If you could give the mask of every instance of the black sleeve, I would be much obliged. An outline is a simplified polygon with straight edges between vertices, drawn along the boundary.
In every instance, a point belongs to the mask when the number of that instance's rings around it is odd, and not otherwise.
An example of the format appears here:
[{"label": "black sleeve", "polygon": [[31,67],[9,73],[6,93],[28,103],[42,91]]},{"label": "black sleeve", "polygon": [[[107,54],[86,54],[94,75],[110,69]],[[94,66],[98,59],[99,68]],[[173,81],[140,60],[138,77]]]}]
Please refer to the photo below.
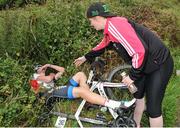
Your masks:
[{"label": "black sleeve", "polygon": [[92,62],[95,58],[96,57],[97,57],[104,53],[106,49],[107,50],[112,49],[112,43],[109,43],[109,45],[99,50],[93,51],[95,50],[92,50],[86,54],[85,53],[85,58],[90,62]]},{"label": "black sleeve", "polygon": [[125,62],[126,63],[130,65],[133,63],[131,61],[132,59],[128,54],[124,47],[119,43],[113,43],[113,48],[118,54]]},{"label": "black sleeve", "polygon": [[134,81],[142,77],[143,76],[142,72],[142,68],[134,69],[136,68],[131,67],[129,74],[129,77]]}]

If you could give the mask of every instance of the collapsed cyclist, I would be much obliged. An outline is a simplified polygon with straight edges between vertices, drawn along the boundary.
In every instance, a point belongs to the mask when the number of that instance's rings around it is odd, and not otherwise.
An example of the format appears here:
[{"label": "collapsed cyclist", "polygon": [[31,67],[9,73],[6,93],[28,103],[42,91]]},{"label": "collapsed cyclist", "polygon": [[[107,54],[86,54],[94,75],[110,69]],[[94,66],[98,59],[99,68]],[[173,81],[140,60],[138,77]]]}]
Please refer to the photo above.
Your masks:
[{"label": "collapsed cyclist", "polygon": [[[36,70],[36,73],[33,74],[33,80],[32,78],[30,82],[32,88],[36,94],[40,92],[42,87],[46,89],[45,91],[51,95],[49,96],[56,97],[61,97],[69,99],[80,98],[84,99],[89,102],[93,104],[96,104],[108,107],[114,109],[121,107],[127,107],[131,106],[134,102],[135,101],[125,102],[120,102],[112,100],[108,100],[105,98],[97,94],[90,91],[89,87],[86,82],[87,81],[87,77],[86,76],[83,72],[79,72],[74,75],[69,81],[67,85],[68,86],[63,86],[55,87],[54,83],[54,79],[55,80],[59,79],[64,72],[65,71],[64,67],[62,67],[55,65],[49,64],[45,64],[45,65],[37,67],[35,70]],[[47,76],[46,73],[48,67],[57,71],[57,73],[49,73]]]},{"label": "collapsed cyclist", "polygon": [[77,58],[74,62],[76,66],[79,66],[87,60],[89,61],[94,58],[100,55],[107,49],[112,49],[116,51],[126,62],[132,65],[129,75],[123,79],[124,83],[129,86],[134,82],[135,86],[137,86],[138,90],[134,95],[135,98],[137,98],[135,111],[134,114],[134,120],[136,121],[137,127],[140,127],[140,123],[142,115],[145,105],[144,95],[146,94],[146,100],[147,112],[149,115],[150,127],[163,127],[163,121],[161,108],[162,106],[162,102],[168,82],[173,71],[173,61],[169,51],[158,37],[152,32],[145,27],[129,20],[123,17],[119,17],[115,15],[110,12],[107,5],[100,2],[98,2],[93,4],[88,8],[87,13],[87,17],[89,20],[92,27],[97,30],[104,30],[104,37],[100,43],[88,53],[81,57]]}]

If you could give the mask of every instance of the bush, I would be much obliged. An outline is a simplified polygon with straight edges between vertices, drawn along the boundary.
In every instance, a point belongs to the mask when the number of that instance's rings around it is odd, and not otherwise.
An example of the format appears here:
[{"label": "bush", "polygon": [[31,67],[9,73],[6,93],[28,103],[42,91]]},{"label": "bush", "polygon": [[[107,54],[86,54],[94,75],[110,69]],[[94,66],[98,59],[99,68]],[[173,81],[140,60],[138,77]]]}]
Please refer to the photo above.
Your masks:
[{"label": "bush", "polygon": [[0,58],[0,78],[1,76],[0,85],[0,112],[0,126],[10,127],[11,126],[25,126],[32,122],[34,118],[33,116],[36,116],[37,108],[33,108],[32,104],[35,98],[35,96],[29,91],[30,89],[28,82],[29,73],[27,69],[26,70],[27,66],[23,66],[19,65],[17,61],[14,60],[9,57],[7,57],[7,58],[3,60],[4,59]]},{"label": "bush", "polygon": [[0,0],[0,10],[12,8],[17,7],[15,8],[20,7],[24,7],[25,5],[32,4],[37,4],[41,5],[46,3],[46,0]]},{"label": "bush", "polygon": [[[30,5],[24,8],[20,8],[12,9],[0,12],[0,57],[0,85],[0,126],[36,126],[36,119],[40,110],[41,104],[37,104],[34,108],[32,105],[35,99],[35,97],[30,90],[28,83],[28,79],[32,71],[31,66],[36,63],[44,64],[47,63],[53,63],[67,68],[66,72],[67,78],[77,70],[72,65],[73,60],[78,57],[85,54],[88,51],[101,39],[102,35],[90,28],[88,21],[85,16],[85,11],[88,5],[95,0],[82,1],[80,0],[76,1],[56,0],[52,1],[50,0],[43,6]],[[111,8],[116,14],[121,15],[134,20],[139,23],[142,23],[151,29],[157,32],[157,33],[165,42],[168,47],[173,47],[178,46],[179,34],[179,25],[180,25],[176,11],[170,10],[178,7],[178,2],[176,5],[176,0],[172,0],[171,4],[166,0],[165,0],[161,6],[161,2],[153,0],[144,1],[140,0],[121,0],[117,1],[105,0],[111,7]],[[108,63],[107,72],[114,66],[118,65],[122,61],[117,60],[117,55],[109,51],[104,56]],[[174,113],[174,107],[169,111],[165,105],[166,118],[165,121],[169,126],[173,126],[173,121],[168,122],[167,119],[171,119],[170,117],[171,113]],[[179,55],[177,51],[173,51],[174,58],[179,58]],[[83,66],[81,70],[87,70]],[[0,4],[6,1],[0,1]],[[176,64],[176,68],[180,66]],[[168,8],[168,11],[164,10]],[[177,59],[176,63],[179,63]]]}]

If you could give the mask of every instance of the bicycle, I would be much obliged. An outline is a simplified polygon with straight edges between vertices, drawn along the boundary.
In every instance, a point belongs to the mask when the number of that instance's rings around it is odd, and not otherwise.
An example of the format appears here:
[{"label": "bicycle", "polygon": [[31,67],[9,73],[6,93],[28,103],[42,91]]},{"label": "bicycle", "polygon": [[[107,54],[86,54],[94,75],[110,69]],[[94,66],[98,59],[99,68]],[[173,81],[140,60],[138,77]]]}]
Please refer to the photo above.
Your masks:
[{"label": "bicycle", "polygon": [[[113,119],[109,121],[106,120],[103,116],[104,115],[99,115],[99,117],[95,119],[92,118],[80,117],[80,115],[86,103],[85,99],[81,102],[75,114],[74,115],[70,114],[62,113],[60,111],[55,111],[55,107],[58,110],[58,106],[54,105],[58,102],[64,98],[62,97],[48,97],[46,100],[46,105],[48,109],[48,112],[42,114],[39,118],[40,124],[44,121],[50,121],[50,116],[53,115],[57,116],[58,118],[56,122],[56,126],[60,127],[64,126],[67,118],[69,119],[73,119],[77,121],[79,126],[82,128],[83,126],[82,122],[87,122],[92,124],[99,125],[107,127],[135,127],[136,125],[135,121],[133,119],[133,112],[134,106],[136,99],[131,97],[129,97],[129,92],[128,95],[124,95],[124,94],[119,97],[119,103],[120,101],[123,106],[124,100],[126,100],[127,106],[126,108],[122,107],[121,109],[121,107],[115,110],[108,108],[100,106],[100,109],[107,109],[111,115]],[[100,95],[106,97],[108,100],[110,96],[111,97],[113,96],[111,95],[110,94],[111,88],[120,88],[117,90],[128,92],[127,86],[122,83],[115,83],[111,82],[112,78],[112,71],[109,75],[107,80],[103,80],[101,77],[102,74],[98,74],[97,71],[97,67],[99,66],[101,71],[100,72],[102,71],[103,67],[102,61],[98,60],[97,60],[91,64],[91,69],[89,73],[87,84],[91,86],[89,90],[94,91],[96,88]],[[123,67],[121,70],[123,71]]]},{"label": "bicycle", "polygon": [[[124,70],[127,74],[129,74],[129,70],[131,67],[131,65],[123,64],[125,65],[120,65],[116,67],[112,70],[110,72],[107,78],[108,81],[111,82],[117,82],[122,80],[122,78],[121,74]],[[111,87],[113,88],[106,88],[107,95],[108,95],[110,99],[117,100],[123,95],[123,96],[127,95],[127,97],[130,97],[131,95],[129,91],[128,90],[124,90],[115,88]],[[142,126],[148,127],[150,126],[149,121],[148,122],[149,117],[146,110],[145,109],[142,117],[142,121],[141,122]]]}]

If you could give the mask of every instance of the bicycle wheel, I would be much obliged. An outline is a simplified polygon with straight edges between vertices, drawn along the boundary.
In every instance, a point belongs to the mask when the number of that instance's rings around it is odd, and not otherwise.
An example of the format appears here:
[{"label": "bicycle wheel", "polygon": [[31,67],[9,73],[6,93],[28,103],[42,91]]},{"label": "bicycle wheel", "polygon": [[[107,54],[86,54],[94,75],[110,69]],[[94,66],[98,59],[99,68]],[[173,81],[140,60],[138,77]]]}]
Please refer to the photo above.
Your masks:
[{"label": "bicycle wheel", "polygon": [[[129,92],[128,88],[123,88],[111,87],[107,88],[109,87],[105,88],[105,90],[107,94],[107,96],[111,99],[120,101],[118,100],[124,100],[128,101],[133,99],[133,95]],[[117,67],[110,72],[107,78],[108,81],[111,82],[117,83],[121,83],[122,79],[121,73],[125,71],[128,75],[129,71],[129,69],[132,67],[129,65],[121,65]]]},{"label": "bicycle wheel", "polygon": [[55,124],[58,116],[51,113],[52,111],[59,112],[60,112],[60,104],[59,102],[61,99],[57,97],[58,98],[54,97],[52,97],[47,100],[49,100],[44,107],[44,110],[43,110],[41,115],[39,116],[38,121],[38,126],[43,127],[54,127]]}]

